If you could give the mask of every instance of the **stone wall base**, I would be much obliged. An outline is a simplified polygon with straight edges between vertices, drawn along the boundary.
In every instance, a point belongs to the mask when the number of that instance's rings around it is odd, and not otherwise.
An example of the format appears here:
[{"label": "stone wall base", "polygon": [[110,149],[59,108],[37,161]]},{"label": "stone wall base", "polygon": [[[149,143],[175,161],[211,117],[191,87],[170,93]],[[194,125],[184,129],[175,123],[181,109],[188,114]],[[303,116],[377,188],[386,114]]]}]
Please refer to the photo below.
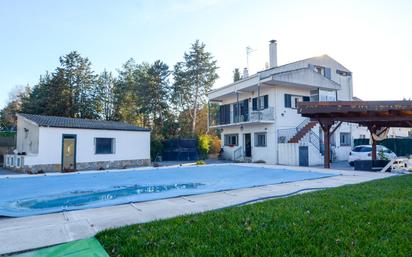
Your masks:
[{"label": "stone wall base", "polygon": [[[140,159],[138,160],[130,160],[108,161],[90,162],[76,163],[76,171],[89,170],[96,170],[117,169],[123,169],[127,168],[138,167],[149,166],[151,163],[150,159]],[[24,165],[23,170],[27,173],[33,173],[33,174],[45,172],[61,172],[61,164],[41,164],[39,165]]]}]

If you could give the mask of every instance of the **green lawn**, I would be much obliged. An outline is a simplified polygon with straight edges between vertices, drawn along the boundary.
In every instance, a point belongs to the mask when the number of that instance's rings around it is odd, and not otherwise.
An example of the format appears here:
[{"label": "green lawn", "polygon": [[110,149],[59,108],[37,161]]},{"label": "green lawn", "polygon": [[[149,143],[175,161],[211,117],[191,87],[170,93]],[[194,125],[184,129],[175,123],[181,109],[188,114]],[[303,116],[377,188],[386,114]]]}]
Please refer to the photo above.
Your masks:
[{"label": "green lawn", "polygon": [[96,236],[111,256],[412,256],[412,174],[351,186],[347,186],[249,205],[176,218],[104,231]]}]

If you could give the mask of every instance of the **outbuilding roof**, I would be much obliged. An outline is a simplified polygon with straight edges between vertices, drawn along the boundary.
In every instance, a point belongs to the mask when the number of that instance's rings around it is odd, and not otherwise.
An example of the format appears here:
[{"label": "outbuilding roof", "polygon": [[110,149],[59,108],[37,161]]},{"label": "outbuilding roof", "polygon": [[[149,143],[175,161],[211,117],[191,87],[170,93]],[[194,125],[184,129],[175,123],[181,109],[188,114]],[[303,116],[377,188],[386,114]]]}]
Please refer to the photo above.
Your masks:
[{"label": "outbuilding roof", "polygon": [[149,129],[125,123],[121,122],[86,119],[77,118],[73,118],[54,116],[50,116],[30,114],[25,114],[21,113],[17,115],[29,120],[37,124],[38,126],[43,127],[69,128],[86,129],[111,130],[136,131],[150,131]]}]

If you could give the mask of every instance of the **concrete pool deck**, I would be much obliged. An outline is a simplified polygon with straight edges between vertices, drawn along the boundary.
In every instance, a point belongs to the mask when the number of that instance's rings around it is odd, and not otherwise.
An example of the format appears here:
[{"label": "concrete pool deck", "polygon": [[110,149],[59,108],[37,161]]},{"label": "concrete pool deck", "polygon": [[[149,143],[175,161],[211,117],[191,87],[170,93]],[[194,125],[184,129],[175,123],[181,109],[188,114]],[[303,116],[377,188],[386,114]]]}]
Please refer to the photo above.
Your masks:
[{"label": "concrete pool deck", "polygon": [[[0,254],[19,252],[53,245],[90,237],[105,229],[169,218],[187,214],[198,213],[227,207],[260,198],[287,194],[308,188],[338,187],[344,185],[360,183],[377,179],[387,178],[396,174],[373,172],[361,172],[342,170],[330,170],[315,168],[288,167],[288,169],[305,171],[309,170],[320,172],[337,174],[338,176],[280,184],[268,185],[264,186],[188,196],[106,207],[65,212],[18,218],[0,218]],[[249,166],[263,166],[277,168],[286,168],[281,166],[254,164],[238,164]],[[300,192],[302,193],[314,190]]]}]

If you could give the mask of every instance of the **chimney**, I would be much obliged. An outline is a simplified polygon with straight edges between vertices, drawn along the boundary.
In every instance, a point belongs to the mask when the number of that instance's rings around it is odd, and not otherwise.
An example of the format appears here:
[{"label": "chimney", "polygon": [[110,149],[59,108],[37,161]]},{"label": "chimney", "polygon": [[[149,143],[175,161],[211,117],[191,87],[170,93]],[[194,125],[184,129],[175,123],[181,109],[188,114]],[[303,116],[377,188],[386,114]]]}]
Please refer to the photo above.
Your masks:
[{"label": "chimney", "polygon": [[277,67],[277,41],[275,40],[270,40],[269,49],[269,68],[272,68]]},{"label": "chimney", "polygon": [[248,77],[249,76],[248,72],[248,68],[245,67],[243,70],[243,76],[242,77],[243,79]]}]

